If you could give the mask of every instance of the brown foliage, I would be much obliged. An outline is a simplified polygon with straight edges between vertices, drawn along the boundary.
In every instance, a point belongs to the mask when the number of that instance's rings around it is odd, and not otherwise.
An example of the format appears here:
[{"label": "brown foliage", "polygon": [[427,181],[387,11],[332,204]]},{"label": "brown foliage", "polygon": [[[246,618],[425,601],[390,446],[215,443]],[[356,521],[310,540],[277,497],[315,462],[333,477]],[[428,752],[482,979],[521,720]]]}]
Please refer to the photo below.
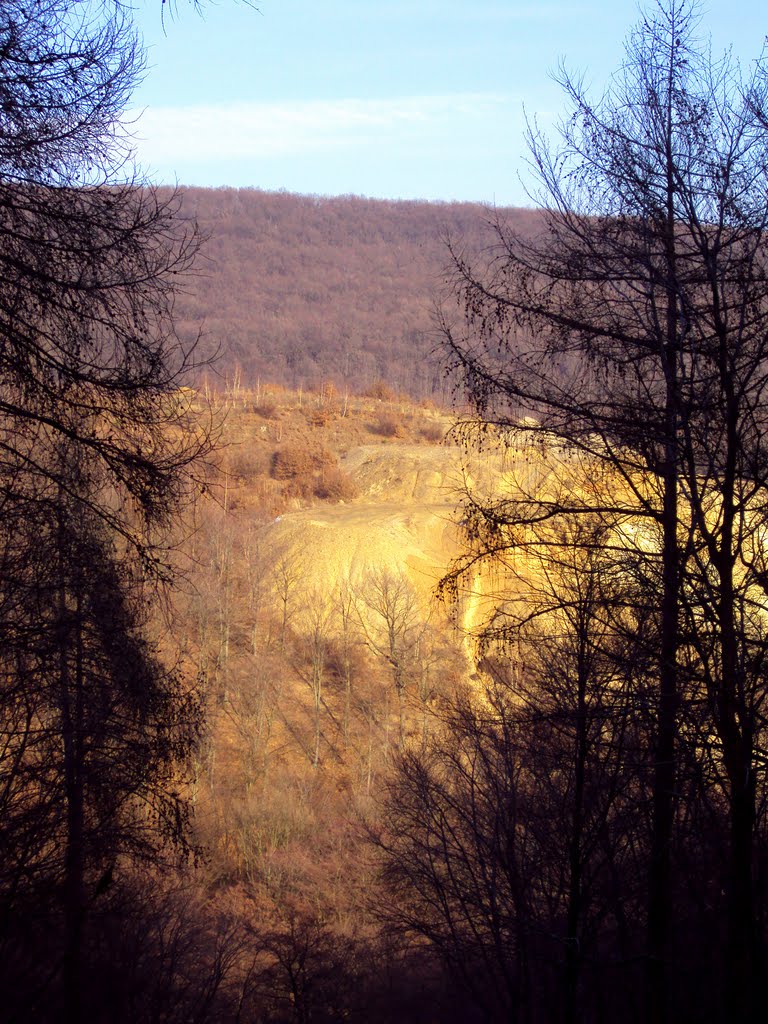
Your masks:
[{"label": "brown foliage", "polygon": [[277,401],[273,396],[267,395],[262,398],[259,402],[253,404],[252,411],[265,419],[273,420],[279,417],[279,406]]},{"label": "brown foliage", "polygon": [[391,438],[402,436],[404,429],[401,419],[393,410],[382,410],[371,424],[369,429],[374,433],[383,437]]},{"label": "brown foliage", "polygon": [[319,498],[332,501],[347,501],[355,498],[358,492],[353,480],[339,466],[332,466],[322,472],[316,484],[314,493]]},{"label": "brown foliage", "polygon": [[362,392],[364,396],[383,401],[393,401],[396,397],[394,391],[382,379],[378,379]]},{"label": "brown foliage", "polygon": [[333,455],[322,445],[314,445],[308,440],[287,442],[273,454],[272,474],[275,479],[290,480],[319,471],[334,464],[335,460]]},{"label": "brown foliage", "polygon": [[251,483],[261,476],[265,476],[269,470],[269,457],[265,451],[251,444],[242,443],[233,446],[228,450],[225,464],[228,472],[239,479]]},{"label": "brown foliage", "polygon": [[314,427],[324,427],[331,423],[337,416],[336,410],[331,405],[325,405],[319,408],[308,410],[305,415],[308,423]]},{"label": "brown foliage", "polygon": [[446,433],[445,427],[440,424],[435,422],[425,421],[418,430],[421,437],[430,442],[435,443],[442,441],[445,437]]},{"label": "brown foliage", "polygon": [[[463,238],[470,250],[481,250],[490,240],[487,211],[479,205],[381,201],[352,197],[321,198],[250,190],[192,188],[185,193],[183,215],[197,218],[204,235],[208,237],[206,274],[192,280],[177,302],[182,339],[191,342],[203,326],[211,351],[220,351],[218,370],[227,379],[239,365],[242,387],[254,386],[259,378],[298,388],[319,389],[324,402],[333,398],[326,385],[359,393],[382,382],[391,392],[373,396],[387,400],[400,391],[415,397],[446,397],[446,383],[431,347],[432,311],[435,294],[442,288],[447,255],[444,240],[446,233]],[[541,217],[535,210],[504,211],[512,227],[524,235],[533,233]]]}]

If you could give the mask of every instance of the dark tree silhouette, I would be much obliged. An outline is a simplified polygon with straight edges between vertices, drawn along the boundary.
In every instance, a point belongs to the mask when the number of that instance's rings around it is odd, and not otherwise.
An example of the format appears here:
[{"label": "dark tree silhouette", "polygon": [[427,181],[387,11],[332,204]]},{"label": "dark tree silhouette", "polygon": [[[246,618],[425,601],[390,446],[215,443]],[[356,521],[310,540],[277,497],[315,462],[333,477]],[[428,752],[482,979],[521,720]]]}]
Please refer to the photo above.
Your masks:
[{"label": "dark tree silhouette", "polygon": [[[636,689],[643,683],[643,666],[628,655],[635,638],[615,621],[626,607],[626,584],[605,548],[605,524],[578,516],[570,523],[529,531],[524,557],[488,559],[507,597],[498,599],[494,616],[479,635],[482,685],[443,718],[443,727],[424,751],[403,753],[387,795],[383,829],[375,838],[383,853],[384,917],[398,928],[428,938],[489,1019],[577,1021],[598,1004],[607,1005],[636,986],[631,966],[639,948],[637,896],[624,893],[624,906],[616,910],[616,878],[637,878],[639,851],[648,847],[645,819],[637,804],[644,783],[633,769],[631,752],[648,729],[633,708]],[[599,973],[611,966],[616,978],[608,983]]]},{"label": "dark tree silhouette", "polygon": [[763,633],[751,611],[762,601],[760,544],[766,485],[764,427],[768,277],[766,273],[766,78],[760,61],[745,79],[728,56],[716,62],[697,37],[698,6],[681,0],[664,0],[650,8],[628,39],[624,64],[600,99],[592,103],[581,82],[562,70],[559,76],[571,108],[552,146],[533,124],[527,137],[546,212],[546,231],[534,241],[516,236],[499,223],[491,262],[473,266],[454,249],[455,284],[463,316],[443,315],[443,331],[452,363],[483,421],[580,452],[590,475],[607,466],[615,479],[610,491],[565,486],[469,507],[467,517],[478,543],[492,549],[496,527],[584,513],[635,522],[647,558],[658,563],[652,607],[657,614],[655,722],[649,757],[653,769],[651,842],[647,883],[647,1019],[657,1024],[670,1015],[669,972],[676,889],[672,868],[685,810],[678,803],[682,719],[699,692],[689,690],[691,650],[695,648],[709,711],[697,740],[701,751],[717,736],[717,773],[709,778],[728,808],[730,864],[720,882],[728,897],[725,1013],[735,1021],[751,1019],[762,964],[754,895],[763,690],[759,681]]},{"label": "dark tree silhouette", "polygon": [[177,198],[147,189],[135,173],[119,121],[144,63],[123,4],[9,0],[0,13],[0,598],[1,667],[0,750],[1,835],[0,924],[14,1012],[19,1018],[81,1020],[86,1013],[85,988],[89,920],[100,899],[135,863],[187,845],[184,771],[201,724],[201,706],[147,632],[152,594],[174,578],[173,522],[196,492],[195,467],[211,447],[210,434],[181,387],[194,356],[177,342],[172,320],[177,275],[188,269],[198,247],[195,226],[177,220]]}]

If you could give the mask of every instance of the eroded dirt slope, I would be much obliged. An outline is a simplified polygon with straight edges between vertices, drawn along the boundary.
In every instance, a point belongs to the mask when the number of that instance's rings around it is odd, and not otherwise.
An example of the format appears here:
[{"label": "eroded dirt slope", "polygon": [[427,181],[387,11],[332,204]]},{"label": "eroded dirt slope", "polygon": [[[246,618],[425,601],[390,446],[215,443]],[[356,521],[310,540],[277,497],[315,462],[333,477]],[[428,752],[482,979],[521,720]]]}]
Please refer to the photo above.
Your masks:
[{"label": "eroded dirt slope", "polygon": [[[288,552],[300,563],[303,585],[311,595],[332,594],[343,579],[357,582],[370,573],[386,569],[396,574],[404,574],[416,589],[426,609],[442,614],[434,601],[437,584],[461,550],[460,503],[468,485],[476,485],[479,479],[500,475],[500,456],[475,457],[469,461],[463,450],[456,446],[434,447],[404,444],[365,445],[353,449],[342,459],[342,466],[355,483],[360,495],[349,503],[309,508],[280,515],[268,529],[268,542],[276,553]],[[474,602],[468,593],[461,604],[460,617],[464,626],[471,626]]]}]

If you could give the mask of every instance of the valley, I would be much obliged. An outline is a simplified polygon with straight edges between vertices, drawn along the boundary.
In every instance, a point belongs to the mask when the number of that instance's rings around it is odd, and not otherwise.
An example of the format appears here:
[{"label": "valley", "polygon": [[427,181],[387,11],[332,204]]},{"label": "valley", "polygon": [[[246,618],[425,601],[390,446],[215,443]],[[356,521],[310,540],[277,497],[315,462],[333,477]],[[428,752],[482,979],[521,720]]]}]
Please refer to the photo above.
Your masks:
[{"label": "valley", "polygon": [[[267,37],[285,12],[254,19],[268,52],[228,32],[218,67],[206,24],[205,72],[192,81],[181,16],[203,14],[207,0],[133,6],[118,0],[7,0],[0,12],[0,972],[4,1020],[60,1024],[752,1024],[762,1013],[768,942],[768,64],[713,47],[697,0],[659,0],[644,7],[603,90],[563,57],[551,78],[565,101],[559,114],[534,84],[534,68],[563,12],[350,4]],[[376,180],[386,195],[492,195],[512,162],[490,154],[524,95],[522,187],[537,209],[172,185],[136,163],[142,122],[159,125],[170,156],[199,149],[189,180],[237,162],[239,182],[323,179],[320,155],[333,156],[350,185]],[[150,8],[177,41],[183,107],[172,101],[172,70],[141,113],[160,39],[141,41],[141,21]],[[574,15],[606,56],[603,28]]]}]

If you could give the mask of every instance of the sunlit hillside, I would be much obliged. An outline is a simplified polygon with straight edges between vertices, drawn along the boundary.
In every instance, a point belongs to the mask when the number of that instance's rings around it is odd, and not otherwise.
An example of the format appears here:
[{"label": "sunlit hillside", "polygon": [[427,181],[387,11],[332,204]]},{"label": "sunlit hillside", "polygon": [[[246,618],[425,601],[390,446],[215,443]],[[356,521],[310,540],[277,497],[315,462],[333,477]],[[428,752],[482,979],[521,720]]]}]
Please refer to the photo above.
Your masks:
[{"label": "sunlit hillside", "polygon": [[[328,386],[315,393],[272,387],[208,395],[223,434],[221,449],[189,541],[190,579],[177,610],[186,648],[199,666],[210,725],[201,755],[195,796],[197,837],[206,852],[201,884],[254,935],[256,983],[248,986],[256,1006],[268,1000],[276,1020],[291,998],[293,958],[311,940],[313,960],[301,966],[306,980],[347,1004],[377,981],[370,965],[378,963],[385,975],[399,955],[382,944],[370,902],[372,869],[364,822],[373,823],[392,758],[404,747],[427,742],[443,704],[454,699],[470,675],[470,663],[448,608],[434,599],[435,584],[459,549],[454,513],[463,478],[461,449],[449,439],[452,415],[430,403],[418,405],[376,387],[371,395],[347,396]],[[422,982],[409,981],[410,967],[397,978],[395,999],[419,1000]]]},{"label": "sunlit hillside", "polygon": [[[385,813],[399,759],[440,750],[445,729],[470,699],[482,702],[485,685],[510,669],[472,634],[490,622],[503,626],[526,609],[539,612],[560,642],[557,664],[568,664],[567,614],[554,607],[553,594],[567,602],[584,566],[578,545],[546,533],[519,539],[519,554],[480,560],[460,574],[455,591],[438,598],[438,583],[466,552],[471,497],[489,502],[527,493],[543,496],[615,487],[575,454],[540,439],[516,448],[510,436],[486,431],[484,447],[464,448],[455,438],[452,413],[429,402],[417,404],[378,385],[365,395],[351,395],[328,383],[316,391],[230,386],[229,391],[198,396],[201,413],[210,402],[222,430],[222,446],[190,545],[192,577],[178,609],[187,648],[200,669],[210,727],[200,757],[195,797],[197,838],[207,852],[200,885],[249,933],[252,976],[242,985],[251,1006],[269,1007],[270,1019],[289,1019],[298,978],[308,1008],[336,1000],[352,1018],[363,1020],[425,1019],[421,1000],[443,999],[452,988],[428,954],[392,942],[383,924],[392,909],[378,904],[377,861],[370,839],[388,824]],[[443,1006],[437,1019],[462,1020],[463,1008]],[[543,636],[533,635],[531,651],[544,649]],[[565,690],[552,699],[568,706]]]},{"label": "sunlit hillside", "polygon": [[222,452],[203,518],[215,516],[250,534],[257,548],[294,563],[296,603],[306,603],[310,594],[331,604],[339,587],[364,587],[371,575],[384,572],[406,580],[424,617],[444,622],[448,616],[464,633],[470,628],[475,600],[493,587],[481,573],[453,608],[443,607],[438,597],[439,583],[466,546],[460,509],[469,494],[504,492],[524,470],[527,479],[544,471],[545,463],[538,453],[532,465],[529,452],[514,452],[501,438],[477,451],[467,449],[453,433],[453,414],[428,402],[419,406],[377,384],[366,396],[339,395],[331,383],[316,392],[297,392],[266,384],[257,391],[240,388],[213,399],[223,419]]}]

